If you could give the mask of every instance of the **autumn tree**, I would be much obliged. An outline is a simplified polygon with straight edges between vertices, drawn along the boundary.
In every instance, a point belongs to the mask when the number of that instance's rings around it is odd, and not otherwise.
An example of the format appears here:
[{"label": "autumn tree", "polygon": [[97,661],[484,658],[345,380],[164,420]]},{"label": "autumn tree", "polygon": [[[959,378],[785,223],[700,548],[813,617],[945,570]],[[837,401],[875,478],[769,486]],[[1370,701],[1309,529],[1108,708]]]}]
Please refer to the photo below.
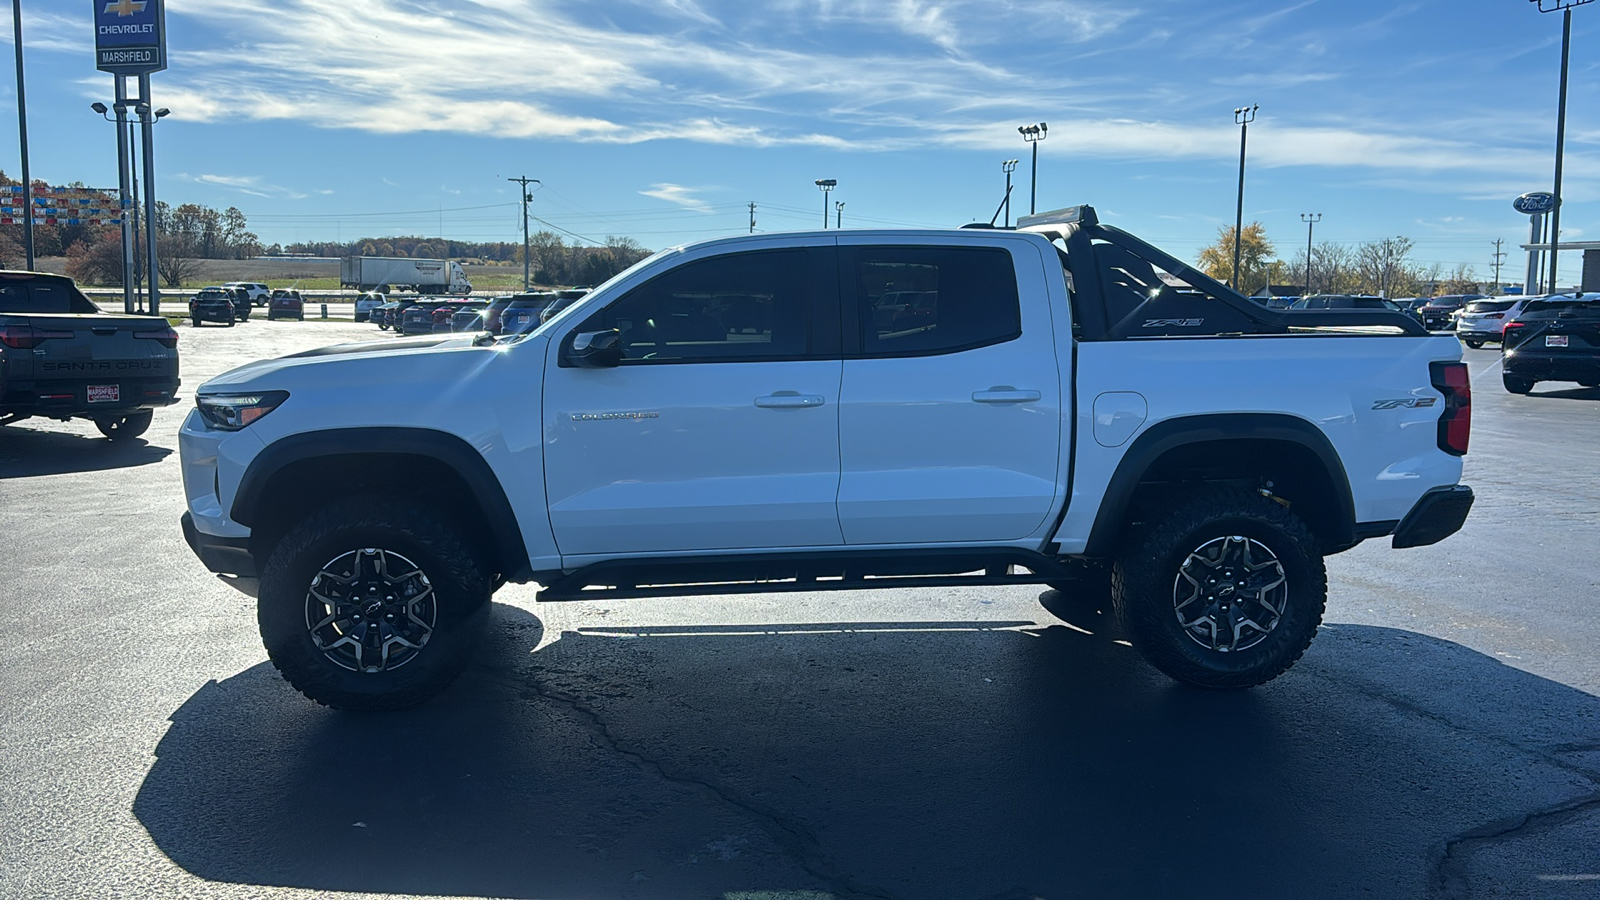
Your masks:
[{"label": "autumn tree", "polygon": [[[1244,227],[1240,244],[1240,277],[1236,286],[1241,293],[1250,294],[1268,284],[1269,267],[1276,257],[1275,247],[1266,236],[1264,226],[1259,222],[1251,222]],[[1224,283],[1232,282],[1235,228],[1228,226],[1219,230],[1218,242],[1201,250],[1197,262],[1200,269],[1208,275]]]}]

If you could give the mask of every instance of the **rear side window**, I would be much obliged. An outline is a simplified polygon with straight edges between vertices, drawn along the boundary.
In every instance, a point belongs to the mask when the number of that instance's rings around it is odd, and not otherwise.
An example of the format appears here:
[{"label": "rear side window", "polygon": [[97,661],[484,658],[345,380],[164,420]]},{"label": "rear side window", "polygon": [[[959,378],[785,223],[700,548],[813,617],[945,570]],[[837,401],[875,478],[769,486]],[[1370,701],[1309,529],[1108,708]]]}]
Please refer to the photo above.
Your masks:
[{"label": "rear side window", "polygon": [[1010,252],[1000,248],[923,247],[863,247],[855,254],[854,275],[863,354],[867,356],[929,355],[962,351],[1012,340],[1021,335],[1021,315],[1015,271]]},{"label": "rear side window", "polygon": [[579,333],[615,329],[621,333],[625,364],[676,362],[749,361],[804,358],[808,355],[810,322],[815,287],[805,250],[775,250],[731,254],[680,265],[638,287],[587,320],[575,330]]},{"label": "rear side window", "polygon": [[51,280],[37,279],[24,282],[17,282],[0,284],[0,312],[31,313],[93,313],[99,310],[84,298],[68,283]]}]

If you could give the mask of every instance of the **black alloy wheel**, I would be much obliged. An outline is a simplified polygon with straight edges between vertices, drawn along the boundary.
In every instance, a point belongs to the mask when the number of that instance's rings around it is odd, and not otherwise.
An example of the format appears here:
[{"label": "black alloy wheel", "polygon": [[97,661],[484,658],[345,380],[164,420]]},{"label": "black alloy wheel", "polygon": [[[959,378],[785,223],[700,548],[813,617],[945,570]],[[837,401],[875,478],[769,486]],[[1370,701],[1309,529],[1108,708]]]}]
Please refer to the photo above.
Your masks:
[{"label": "black alloy wheel", "polygon": [[291,528],[271,551],[262,570],[257,618],[269,657],[286,679],[302,694],[324,705],[351,710],[400,709],[420,704],[448,686],[463,669],[487,617],[492,580],[459,526],[424,505],[365,495],[332,502]]},{"label": "black alloy wheel", "polygon": [[1260,685],[1282,674],[1300,658],[1315,635],[1325,607],[1326,574],[1317,541],[1304,522],[1279,503],[1258,494],[1223,488],[1200,488],[1144,516],[1147,524],[1133,536],[1113,565],[1112,594],[1118,617],[1136,649],[1154,666],[1179,681],[1208,688],[1238,688]]}]

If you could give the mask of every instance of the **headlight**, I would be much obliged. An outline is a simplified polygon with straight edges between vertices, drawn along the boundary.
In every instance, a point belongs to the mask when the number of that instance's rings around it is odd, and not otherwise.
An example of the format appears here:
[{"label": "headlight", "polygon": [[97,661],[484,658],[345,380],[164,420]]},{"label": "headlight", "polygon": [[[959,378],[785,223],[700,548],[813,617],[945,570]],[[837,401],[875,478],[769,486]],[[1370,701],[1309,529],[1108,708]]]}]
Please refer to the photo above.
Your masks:
[{"label": "headlight", "polygon": [[215,429],[227,431],[238,431],[269,413],[287,400],[289,394],[284,391],[270,391],[247,394],[198,394],[195,399],[198,410],[209,426]]}]

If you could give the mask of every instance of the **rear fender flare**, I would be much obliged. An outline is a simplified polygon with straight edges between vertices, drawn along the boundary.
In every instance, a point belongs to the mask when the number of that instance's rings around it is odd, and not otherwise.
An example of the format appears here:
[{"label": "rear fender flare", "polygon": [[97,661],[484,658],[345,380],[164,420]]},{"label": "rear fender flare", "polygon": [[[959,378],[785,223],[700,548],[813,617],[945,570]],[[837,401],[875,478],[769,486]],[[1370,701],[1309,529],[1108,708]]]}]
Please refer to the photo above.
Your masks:
[{"label": "rear fender flare", "polygon": [[1265,440],[1285,442],[1306,448],[1320,461],[1333,488],[1337,508],[1332,516],[1333,528],[1319,534],[1326,552],[1341,551],[1357,544],[1355,507],[1348,475],[1335,448],[1324,433],[1312,423],[1292,415],[1241,413],[1181,417],[1163,421],[1147,429],[1130,445],[1109,482],[1096,515],[1084,553],[1088,557],[1104,557],[1113,554],[1135,492],[1154,463],[1168,452],[1186,445],[1235,440]]}]

